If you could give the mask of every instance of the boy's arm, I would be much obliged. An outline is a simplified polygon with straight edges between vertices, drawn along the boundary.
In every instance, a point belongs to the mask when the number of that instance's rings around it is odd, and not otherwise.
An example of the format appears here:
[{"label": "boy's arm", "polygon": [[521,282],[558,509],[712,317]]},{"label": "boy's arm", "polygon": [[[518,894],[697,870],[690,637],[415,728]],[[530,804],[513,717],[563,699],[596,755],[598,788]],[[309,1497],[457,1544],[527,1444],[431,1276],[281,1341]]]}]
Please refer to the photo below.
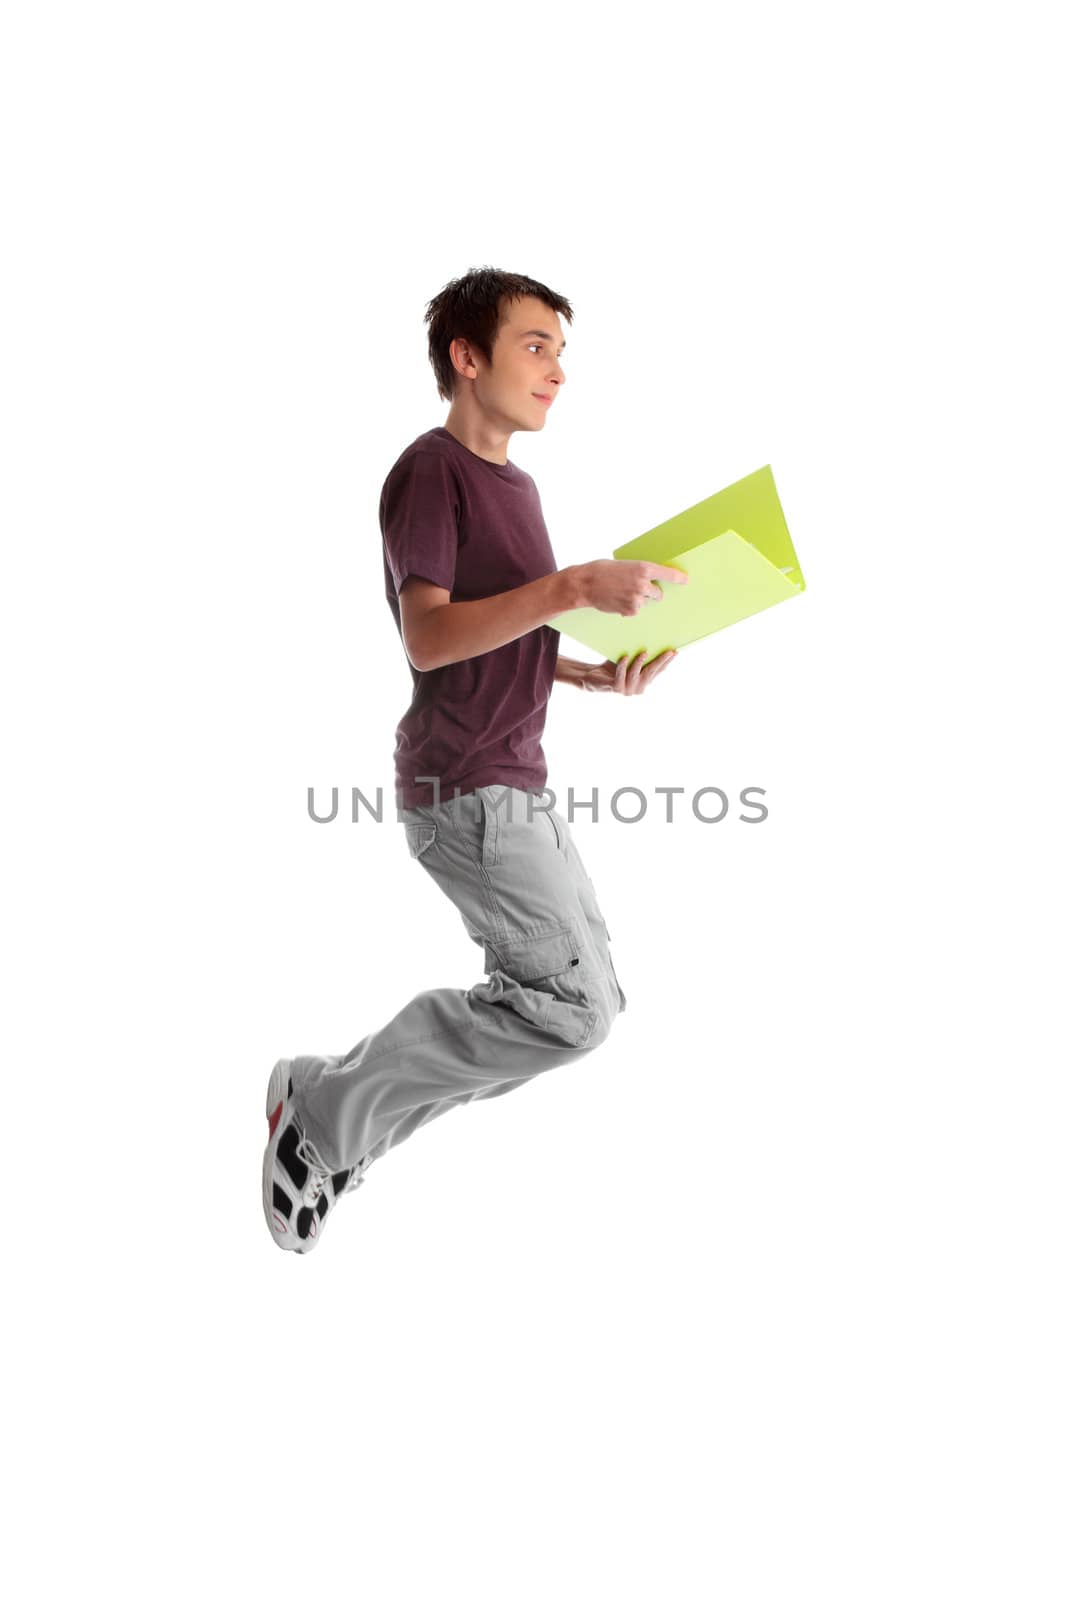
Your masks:
[{"label": "boy's arm", "polygon": [[410,662],[417,671],[429,671],[491,651],[526,634],[564,612],[582,607],[587,603],[582,565],[568,567],[503,593],[475,601],[451,602],[448,590],[414,575],[404,582],[399,598],[403,639]]},{"label": "boy's arm", "polygon": [[588,670],[589,664],[566,656],[558,655],[553,680],[571,684],[582,689]]}]

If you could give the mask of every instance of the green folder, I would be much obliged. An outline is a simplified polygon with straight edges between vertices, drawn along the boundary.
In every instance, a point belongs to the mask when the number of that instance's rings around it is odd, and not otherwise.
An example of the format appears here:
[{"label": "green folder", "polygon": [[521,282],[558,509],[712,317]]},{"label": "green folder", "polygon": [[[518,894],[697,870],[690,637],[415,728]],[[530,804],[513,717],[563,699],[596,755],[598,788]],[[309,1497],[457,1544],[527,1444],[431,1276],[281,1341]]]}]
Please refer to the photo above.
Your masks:
[{"label": "green folder", "polygon": [[615,559],[647,559],[682,570],[690,576],[686,585],[660,580],[663,598],[645,603],[633,618],[583,607],[562,613],[548,625],[614,660],[645,650],[651,658],[666,649],[676,649],[802,592],[805,583],[784,518],[769,464],[612,551]]}]

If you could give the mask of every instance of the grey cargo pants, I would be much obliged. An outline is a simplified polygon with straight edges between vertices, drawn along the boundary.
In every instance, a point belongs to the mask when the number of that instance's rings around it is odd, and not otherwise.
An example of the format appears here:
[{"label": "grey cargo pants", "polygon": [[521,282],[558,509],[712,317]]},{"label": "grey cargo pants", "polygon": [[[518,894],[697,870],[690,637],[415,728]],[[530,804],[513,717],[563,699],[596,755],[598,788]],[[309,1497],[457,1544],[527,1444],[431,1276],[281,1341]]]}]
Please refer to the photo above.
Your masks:
[{"label": "grey cargo pants", "polygon": [[627,1000],[616,978],[607,931],[594,891],[564,818],[549,803],[549,794],[494,784],[434,805],[397,810],[409,851],[457,908],[469,937],[483,950],[485,979],[468,989],[440,988],[420,991],[391,1020],[340,1056],[297,1056],[291,1061],[295,1103],[313,1147],[332,1172],[369,1164],[450,1107],[508,1092],[551,1068],[589,1053],[604,1041]]}]

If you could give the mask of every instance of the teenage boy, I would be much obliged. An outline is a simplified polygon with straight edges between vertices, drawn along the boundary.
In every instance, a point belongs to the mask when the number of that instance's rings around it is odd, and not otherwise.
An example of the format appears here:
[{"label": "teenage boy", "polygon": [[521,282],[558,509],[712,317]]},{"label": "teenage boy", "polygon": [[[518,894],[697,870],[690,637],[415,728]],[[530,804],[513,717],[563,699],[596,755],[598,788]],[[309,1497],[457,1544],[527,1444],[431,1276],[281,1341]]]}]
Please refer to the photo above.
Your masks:
[{"label": "teenage boy", "polygon": [[541,737],[553,683],[637,695],[663,670],[675,652],[593,665],[558,656],[559,635],[547,620],[579,606],[627,616],[661,596],[656,580],[687,581],[681,571],[649,561],[597,560],[557,570],[534,479],[507,458],[511,434],[541,430],[563,387],[561,313],[572,322],[570,302],[535,280],[486,267],[448,284],[427,306],[430,356],[441,398],[452,402],[445,423],[418,436],[397,459],[384,482],[380,504],[386,596],[410,663],[414,695],[395,733],[396,806],[410,852],[457,908],[467,932],[484,953],[486,980],[471,987],[425,990],[343,1056],[300,1056],[278,1062],[269,1079],[262,1199],[268,1227],[281,1248],[304,1254],[316,1245],[337,1198],[362,1183],[369,1165],[429,1121],[457,1105],[506,1093],[562,1062],[583,1057],[603,1042],[627,1000],[617,980],[599,904],[565,819],[549,802]]}]

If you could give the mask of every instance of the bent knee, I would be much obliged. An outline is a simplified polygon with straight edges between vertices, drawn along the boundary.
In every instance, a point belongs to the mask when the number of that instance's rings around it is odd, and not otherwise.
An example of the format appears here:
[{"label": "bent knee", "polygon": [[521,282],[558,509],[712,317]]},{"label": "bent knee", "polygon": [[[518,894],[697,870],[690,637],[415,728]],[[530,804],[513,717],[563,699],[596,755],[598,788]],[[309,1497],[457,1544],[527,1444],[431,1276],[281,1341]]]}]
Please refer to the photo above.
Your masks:
[{"label": "bent knee", "polygon": [[586,1049],[596,1048],[607,1041],[621,1008],[614,998],[610,1003],[598,996],[595,1000],[590,1001],[588,1009],[593,1019],[589,1033],[584,1042]]}]

